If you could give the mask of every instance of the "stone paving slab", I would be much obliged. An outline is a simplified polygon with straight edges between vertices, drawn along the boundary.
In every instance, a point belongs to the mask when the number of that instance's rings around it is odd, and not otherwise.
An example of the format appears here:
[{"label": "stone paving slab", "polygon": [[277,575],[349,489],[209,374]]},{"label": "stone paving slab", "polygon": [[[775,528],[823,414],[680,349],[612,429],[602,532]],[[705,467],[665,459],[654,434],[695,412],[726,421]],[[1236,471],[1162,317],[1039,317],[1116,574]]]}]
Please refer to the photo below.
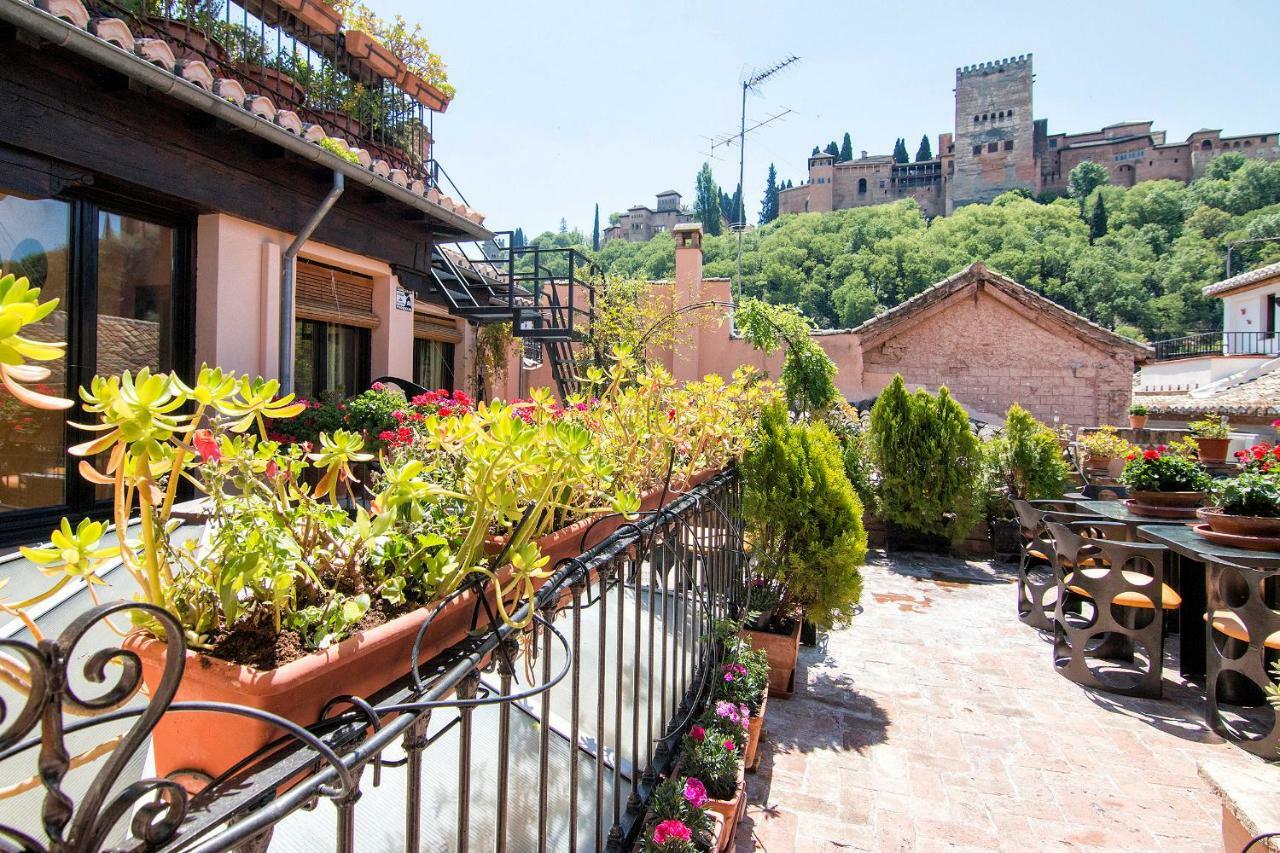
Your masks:
[{"label": "stone paving slab", "polygon": [[749,778],[747,815],[738,831],[737,851],[1129,850],[1220,851],[1220,802],[1197,773],[1197,760],[1208,758],[1245,765],[1262,762],[1215,736],[1203,720],[1203,690],[1179,681],[1176,662],[1166,650],[1164,700],[1123,698],[1079,687],[1053,672],[1049,641],[1017,620],[1012,565],[925,555],[872,553],[865,575],[864,612],[850,628],[832,632],[816,649],[802,648],[795,699],[770,701],[760,771]]}]

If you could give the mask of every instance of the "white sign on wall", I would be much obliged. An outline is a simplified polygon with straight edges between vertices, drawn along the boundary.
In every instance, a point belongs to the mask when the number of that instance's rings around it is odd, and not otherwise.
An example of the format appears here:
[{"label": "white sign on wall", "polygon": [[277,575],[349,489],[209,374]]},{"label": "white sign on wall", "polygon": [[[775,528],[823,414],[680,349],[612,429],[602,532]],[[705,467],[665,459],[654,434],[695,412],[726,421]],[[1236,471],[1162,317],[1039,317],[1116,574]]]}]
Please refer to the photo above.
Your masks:
[{"label": "white sign on wall", "polygon": [[397,285],[396,298],[396,309],[404,311],[413,311],[414,305],[413,293],[405,288]]}]

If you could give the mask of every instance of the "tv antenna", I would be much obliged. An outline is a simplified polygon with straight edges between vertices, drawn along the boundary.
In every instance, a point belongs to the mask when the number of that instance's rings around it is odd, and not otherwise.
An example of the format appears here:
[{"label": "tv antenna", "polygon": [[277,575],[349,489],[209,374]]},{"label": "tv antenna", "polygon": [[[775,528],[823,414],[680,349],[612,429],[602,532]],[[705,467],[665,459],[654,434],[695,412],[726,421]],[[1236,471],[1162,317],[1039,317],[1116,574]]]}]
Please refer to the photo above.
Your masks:
[{"label": "tv antenna", "polygon": [[[736,214],[736,221],[730,226],[738,233],[737,259],[734,301],[741,300],[743,235],[746,227],[745,218],[745,136],[747,132],[746,121],[746,103],[748,91],[758,91],[766,81],[786,68],[799,61],[799,56],[789,55],[765,69],[750,74],[742,83],[741,116],[739,133],[737,134],[739,150],[739,197]],[[754,125],[752,131],[770,123],[786,114],[788,110]]]}]

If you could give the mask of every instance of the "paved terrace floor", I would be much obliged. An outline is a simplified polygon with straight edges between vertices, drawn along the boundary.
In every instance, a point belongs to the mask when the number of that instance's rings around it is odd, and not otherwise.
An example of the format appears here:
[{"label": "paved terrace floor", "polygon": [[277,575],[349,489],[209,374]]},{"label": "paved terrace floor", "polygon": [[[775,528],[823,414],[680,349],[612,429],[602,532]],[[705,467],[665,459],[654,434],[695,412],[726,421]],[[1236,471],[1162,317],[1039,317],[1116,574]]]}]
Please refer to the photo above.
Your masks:
[{"label": "paved terrace floor", "polygon": [[1122,698],[1081,688],[1052,671],[1049,642],[1015,618],[1014,566],[923,555],[873,553],[865,578],[864,612],[852,627],[830,634],[817,649],[802,649],[795,698],[770,701],[760,771],[749,779],[747,817],[739,828],[737,851],[950,850],[1221,850],[1219,802],[1197,774],[1197,760],[1259,761],[1217,738],[1204,723],[1198,690],[1179,683],[1176,663],[1166,650],[1165,698],[1159,701]]}]

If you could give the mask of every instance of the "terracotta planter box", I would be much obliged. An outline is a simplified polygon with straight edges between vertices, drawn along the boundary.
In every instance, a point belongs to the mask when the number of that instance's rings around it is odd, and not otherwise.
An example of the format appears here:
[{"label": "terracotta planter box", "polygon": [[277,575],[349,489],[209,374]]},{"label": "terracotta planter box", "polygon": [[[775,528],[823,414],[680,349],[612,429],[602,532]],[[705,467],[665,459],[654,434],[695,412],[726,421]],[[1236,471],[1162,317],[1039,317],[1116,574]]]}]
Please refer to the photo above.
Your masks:
[{"label": "terracotta planter box", "polygon": [[276,0],[277,4],[283,9],[291,13],[301,23],[306,25],[314,34],[335,35],[341,30],[342,16],[334,8],[321,0]]},{"label": "terracotta planter box", "polygon": [[358,120],[338,111],[330,110],[317,110],[315,114],[323,123],[329,125],[325,132],[332,128],[357,140],[363,140],[369,136],[369,128]]},{"label": "terracotta planter box", "polygon": [[1197,437],[1193,439],[1197,445],[1201,462],[1210,463],[1224,463],[1231,440],[1230,438],[1207,438]]},{"label": "terracotta planter box", "polygon": [[228,55],[226,48],[203,30],[183,20],[160,17],[151,17],[146,20],[161,32],[163,38],[170,46],[176,60],[194,60],[223,63],[227,61]]},{"label": "terracotta planter box", "polygon": [[354,58],[362,62],[377,75],[393,81],[398,80],[403,70],[402,62],[395,54],[367,33],[357,30],[345,30],[344,41],[347,52]]},{"label": "terracotta planter box", "polygon": [[304,104],[307,91],[289,75],[273,67],[249,65],[240,67],[241,72],[244,76],[244,86],[246,93],[259,94],[273,99],[278,109],[293,109]]},{"label": "terracotta planter box", "polygon": [[[437,606],[433,605],[412,611],[377,627],[358,633],[325,650],[314,652],[269,672],[187,650],[184,672],[174,701],[226,702],[270,712],[303,726],[316,723],[324,706],[335,696],[352,695],[365,698],[409,671],[409,660],[419,627]],[[163,716],[151,734],[157,772],[161,777],[180,770],[195,770],[215,777],[285,733],[266,722],[226,713],[173,711]],[[473,590],[458,596],[437,615],[423,640],[418,663],[423,663],[464,639],[479,595]],[[141,657],[144,680],[152,693],[158,686],[164,670],[166,644],[140,631],[129,635],[123,645]],[[350,709],[342,705],[335,713]]]},{"label": "terracotta planter box", "polygon": [[759,746],[767,709],[768,694],[767,690],[761,703],[758,713],[750,717],[748,725],[748,737],[744,757],[744,766],[747,771],[752,772],[756,771],[760,761]]},{"label": "terracotta planter box", "polygon": [[769,668],[769,695],[781,698],[790,698],[793,694],[795,686],[795,676],[801,626],[800,620],[795,620],[792,630],[786,635],[744,628],[740,632],[740,636],[749,640],[754,648],[765,650],[768,659]]},{"label": "terracotta planter box", "polygon": [[719,816],[724,821],[724,827],[721,834],[719,850],[724,851],[732,849],[737,827],[745,809],[745,778],[743,768],[740,763],[735,790],[735,795],[732,799],[726,800],[708,799],[706,806],[712,813]]},{"label": "terracotta planter box", "polygon": [[1102,473],[1106,473],[1108,471],[1110,464],[1113,460],[1113,457],[1100,456],[1090,455],[1087,459],[1086,464],[1086,468],[1091,471]]},{"label": "terracotta planter box", "polygon": [[429,109],[442,113],[446,111],[451,99],[446,94],[405,67],[396,83],[408,96]]}]

